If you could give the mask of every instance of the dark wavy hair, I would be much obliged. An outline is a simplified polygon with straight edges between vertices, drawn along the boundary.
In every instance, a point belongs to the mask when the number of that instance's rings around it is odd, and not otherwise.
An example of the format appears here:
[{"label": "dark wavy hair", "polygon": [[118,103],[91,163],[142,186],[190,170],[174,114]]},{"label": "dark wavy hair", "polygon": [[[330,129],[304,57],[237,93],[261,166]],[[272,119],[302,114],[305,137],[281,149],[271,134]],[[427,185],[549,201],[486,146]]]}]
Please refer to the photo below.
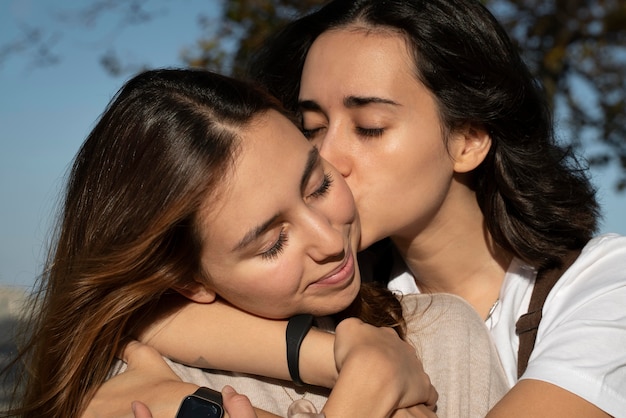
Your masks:
[{"label": "dark wavy hair", "polygon": [[541,86],[537,83],[502,27],[485,7],[475,0],[333,0],[315,12],[291,23],[268,40],[251,61],[248,75],[260,83],[292,110],[297,110],[301,74],[308,50],[319,35],[326,31],[350,26],[370,30],[392,30],[403,35],[412,52],[416,80],[424,84],[434,95],[444,130],[449,133],[462,126],[476,126],[487,131],[492,139],[492,146],[484,162],[475,171],[473,185],[489,231],[497,244],[536,267],[559,265],[562,257],[568,250],[582,248],[596,231],[599,212],[594,190],[584,170],[569,148],[558,145],[553,134],[552,114]]},{"label": "dark wavy hair", "polygon": [[220,181],[231,170],[241,142],[241,133],[258,115],[273,108],[289,117],[278,100],[249,84],[206,71],[166,69],[144,72],[129,80],[115,96],[78,152],[71,169],[55,239],[30,310],[29,334],[13,365],[22,365],[19,384],[11,410],[4,410],[0,416],[43,417],[75,417],[80,415],[96,390],[107,378],[115,359],[143,318],[152,318],[162,297],[173,289],[185,287],[201,274],[197,213],[207,197],[219,199]]}]

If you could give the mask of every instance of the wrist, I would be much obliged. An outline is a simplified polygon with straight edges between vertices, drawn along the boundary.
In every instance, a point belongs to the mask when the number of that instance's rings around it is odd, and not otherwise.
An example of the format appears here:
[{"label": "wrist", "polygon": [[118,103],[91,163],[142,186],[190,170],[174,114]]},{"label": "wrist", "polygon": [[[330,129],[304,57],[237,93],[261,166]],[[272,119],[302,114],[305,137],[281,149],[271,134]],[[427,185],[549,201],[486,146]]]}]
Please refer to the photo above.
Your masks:
[{"label": "wrist", "polygon": [[316,328],[312,328],[303,340],[300,350],[300,376],[303,382],[313,385],[329,388],[334,387],[338,377],[338,371],[335,364],[334,351],[334,343],[335,339],[334,334]]},{"label": "wrist", "polygon": [[362,362],[354,358],[348,358],[344,363],[328,400],[322,410],[326,417],[342,417],[365,416],[375,418],[389,417],[398,407],[396,397],[388,391],[385,383],[386,379],[381,379],[377,376],[373,377],[368,368],[364,368]]}]

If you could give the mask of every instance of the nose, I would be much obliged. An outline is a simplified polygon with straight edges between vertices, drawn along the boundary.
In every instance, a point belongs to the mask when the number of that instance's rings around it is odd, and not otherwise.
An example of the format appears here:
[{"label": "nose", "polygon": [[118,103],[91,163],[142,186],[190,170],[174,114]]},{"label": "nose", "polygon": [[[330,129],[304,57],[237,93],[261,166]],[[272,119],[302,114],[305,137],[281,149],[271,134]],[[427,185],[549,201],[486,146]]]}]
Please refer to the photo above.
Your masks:
[{"label": "nose", "polygon": [[352,170],[352,162],[350,146],[350,142],[348,139],[348,133],[341,130],[339,126],[333,126],[331,125],[322,141],[318,145],[319,150],[322,157],[336,168],[336,169],[344,178],[349,176]]},{"label": "nose", "polygon": [[309,213],[307,227],[305,233],[308,238],[308,255],[317,262],[322,262],[344,258],[345,242],[347,238],[345,235],[344,225],[334,225],[332,221],[324,214],[309,207]]}]

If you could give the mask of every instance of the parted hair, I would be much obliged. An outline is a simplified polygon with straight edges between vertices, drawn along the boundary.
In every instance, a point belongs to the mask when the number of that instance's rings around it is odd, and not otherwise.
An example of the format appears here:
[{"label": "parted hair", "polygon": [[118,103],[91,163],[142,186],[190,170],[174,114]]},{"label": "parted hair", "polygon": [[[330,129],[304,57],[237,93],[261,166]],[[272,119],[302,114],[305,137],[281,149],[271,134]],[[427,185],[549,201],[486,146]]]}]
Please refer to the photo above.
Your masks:
[{"label": "parted hair", "polygon": [[319,10],[289,24],[273,36],[258,50],[249,66],[249,76],[260,83],[292,110],[297,111],[301,74],[308,51],[317,37],[326,31],[352,27],[368,30],[390,30],[403,35],[412,53],[416,81],[424,84],[434,95],[444,131],[449,133],[463,126],[474,126],[485,130],[491,136],[492,146],[485,160],[473,173],[473,184],[488,230],[498,245],[538,268],[559,265],[562,256],[572,249],[581,248],[596,231],[599,211],[594,190],[583,167],[568,147],[559,146],[555,138],[551,111],[542,88],[533,77],[518,51],[494,16],[478,0],[333,0]]},{"label": "parted hair", "polygon": [[10,410],[0,415],[30,417],[77,417],[82,413],[95,391],[107,378],[115,361],[140,321],[154,314],[160,299],[173,289],[187,286],[200,272],[200,245],[197,214],[207,196],[219,200],[218,183],[234,166],[234,160],[241,140],[240,133],[258,114],[274,109],[288,116],[276,99],[249,84],[206,71],[164,69],[144,72],[132,78],[118,91],[77,153],[70,172],[53,244],[30,309],[29,334],[14,364],[21,367],[20,389]]}]

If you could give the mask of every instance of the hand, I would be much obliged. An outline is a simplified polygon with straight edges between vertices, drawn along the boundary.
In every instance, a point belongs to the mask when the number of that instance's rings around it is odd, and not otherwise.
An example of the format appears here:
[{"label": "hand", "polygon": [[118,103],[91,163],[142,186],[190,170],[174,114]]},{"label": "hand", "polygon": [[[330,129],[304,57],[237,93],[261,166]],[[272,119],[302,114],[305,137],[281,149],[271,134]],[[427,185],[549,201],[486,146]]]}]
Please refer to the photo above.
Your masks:
[{"label": "hand", "polygon": [[[100,387],[88,405],[83,417],[130,417],[130,407],[133,401],[140,400],[149,407],[155,417],[174,417],[183,398],[197,389],[197,385],[182,382],[179,377],[175,374],[157,351],[146,345],[133,341],[126,346],[122,356],[127,365],[127,370],[111,378]],[[145,416],[145,410],[141,404],[137,404],[139,417]]]},{"label": "hand", "polygon": [[[335,348],[335,359],[337,368],[340,372],[338,382],[345,374],[349,374],[353,391],[366,391],[377,404],[371,406],[385,416],[383,412],[386,407],[388,413],[400,408],[407,408],[422,404],[434,411],[438,396],[412,346],[399,338],[391,328],[379,328],[366,324],[355,318],[347,318],[336,327]],[[364,388],[356,388],[353,382],[364,382]],[[361,399],[369,399],[365,395]]]},{"label": "hand", "polygon": [[[223,402],[225,410],[229,417],[234,418],[258,418],[248,398],[244,395],[238,393],[230,386],[225,386],[222,390]],[[148,406],[139,401],[134,401],[132,404],[133,413],[135,418],[153,418]]]}]

